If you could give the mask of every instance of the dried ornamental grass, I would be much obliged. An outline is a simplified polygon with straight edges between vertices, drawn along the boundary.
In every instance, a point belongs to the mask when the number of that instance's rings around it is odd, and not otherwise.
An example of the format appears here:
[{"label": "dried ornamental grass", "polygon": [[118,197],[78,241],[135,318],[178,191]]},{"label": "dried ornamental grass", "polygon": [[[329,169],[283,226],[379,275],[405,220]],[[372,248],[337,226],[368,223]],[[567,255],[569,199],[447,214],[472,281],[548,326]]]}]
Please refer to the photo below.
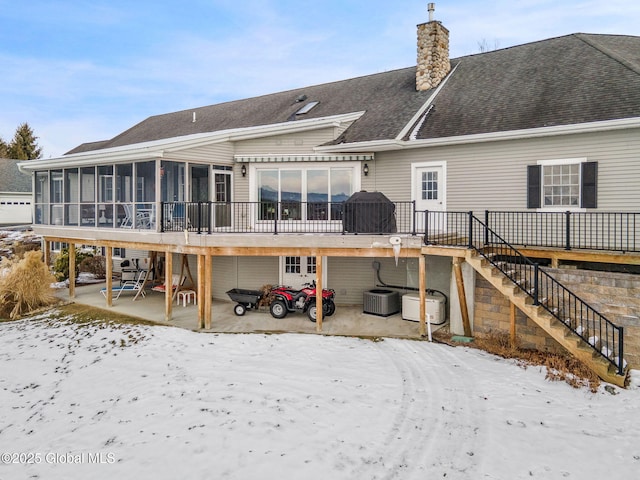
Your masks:
[{"label": "dried ornamental grass", "polygon": [[4,260],[0,265],[0,317],[15,319],[24,314],[43,306],[50,305],[57,301],[50,284],[55,281],[55,277],[51,274],[41,258],[41,253],[37,251],[27,251],[23,258],[15,261]]},{"label": "dried ornamental grass", "polygon": [[476,341],[470,345],[500,356],[517,360],[521,366],[532,365],[541,365],[547,368],[546,379],[553,381],[564,381],[575,388],[587,387],[593,392],[597,391],[601,381],[598,376],[582,362],[574,357],[555,353],[524,349],[517,345],[512,345],[508,334],[491,332],[476,337]]}]

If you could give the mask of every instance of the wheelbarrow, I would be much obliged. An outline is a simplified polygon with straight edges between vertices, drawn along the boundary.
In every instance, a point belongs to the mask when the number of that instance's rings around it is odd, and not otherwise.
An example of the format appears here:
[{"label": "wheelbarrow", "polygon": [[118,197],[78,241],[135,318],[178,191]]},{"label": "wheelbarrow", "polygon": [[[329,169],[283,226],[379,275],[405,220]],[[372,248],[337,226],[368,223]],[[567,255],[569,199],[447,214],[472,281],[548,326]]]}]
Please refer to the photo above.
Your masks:
[{"label": "wheelbarrow", "polygon": [[243,316],[246,312],[247,309],[257,309],[259,302],[263,296],[262,292],[257,290],[251,290],[234,288],[226,292],[232,301],[236,302],[234,309],[234,313],[238,316]]}]

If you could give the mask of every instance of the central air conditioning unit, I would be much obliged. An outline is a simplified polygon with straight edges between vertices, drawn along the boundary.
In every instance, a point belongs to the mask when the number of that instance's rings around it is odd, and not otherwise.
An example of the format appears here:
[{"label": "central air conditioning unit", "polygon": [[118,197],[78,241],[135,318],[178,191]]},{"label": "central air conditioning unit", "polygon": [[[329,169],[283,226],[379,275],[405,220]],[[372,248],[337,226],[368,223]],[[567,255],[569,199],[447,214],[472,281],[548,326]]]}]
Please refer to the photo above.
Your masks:
[{"label": "central air conditioning unit", "polygon": [[389,316],[400,312],[400,300],[399,293],[395,291],[382,289],[372,289],[374,290],[365,291],[363,295],[363,312],[380,316]]}]

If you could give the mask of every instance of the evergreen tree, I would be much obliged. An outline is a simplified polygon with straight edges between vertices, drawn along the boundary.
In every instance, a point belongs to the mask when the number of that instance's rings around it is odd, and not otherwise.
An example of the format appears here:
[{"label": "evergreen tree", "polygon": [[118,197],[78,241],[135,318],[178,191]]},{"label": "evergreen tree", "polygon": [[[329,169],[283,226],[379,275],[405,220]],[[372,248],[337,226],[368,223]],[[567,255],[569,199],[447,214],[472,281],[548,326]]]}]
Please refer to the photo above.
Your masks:
[{"label": "evergreen tree", "polygon": [[9,156],[8,146],[1,137],[0,140],[0,158],[8,158]]},{"label": "evergreen tree", "polygon": [[13,139],[8,146],[8,157],[13,159],[22,160],[27,160],[42,158],[42,150],[38,145],[36,141],[38,137],[35,136],[33,131],[26,122],[17,128]]}]

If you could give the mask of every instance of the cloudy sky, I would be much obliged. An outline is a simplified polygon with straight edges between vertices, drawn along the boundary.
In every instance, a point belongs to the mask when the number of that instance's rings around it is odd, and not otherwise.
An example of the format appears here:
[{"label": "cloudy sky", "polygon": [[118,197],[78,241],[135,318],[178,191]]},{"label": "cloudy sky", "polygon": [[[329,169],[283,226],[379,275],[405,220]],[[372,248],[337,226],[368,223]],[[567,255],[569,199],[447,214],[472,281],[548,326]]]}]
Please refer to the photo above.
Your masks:
[{"label": "cloudy sky", "polygon": [[[46,157],[56,157],[84,142],[108,139],[152,115],[411,66],[415,64],[415,26],[428,20],[427,2],[422,0],[165,0],[161,1],[135,0],[30,0],[26,2],[0,0],[0,138],[10,141],[19,123],[27,122],[34,130]],[[640,2],[636,0],[495,0],[491,1],[443,0],[436,2],[436,16],[450,31],[451,57],[479,53],[481,43],[492,50],[577,32],[640,35]]]}]

